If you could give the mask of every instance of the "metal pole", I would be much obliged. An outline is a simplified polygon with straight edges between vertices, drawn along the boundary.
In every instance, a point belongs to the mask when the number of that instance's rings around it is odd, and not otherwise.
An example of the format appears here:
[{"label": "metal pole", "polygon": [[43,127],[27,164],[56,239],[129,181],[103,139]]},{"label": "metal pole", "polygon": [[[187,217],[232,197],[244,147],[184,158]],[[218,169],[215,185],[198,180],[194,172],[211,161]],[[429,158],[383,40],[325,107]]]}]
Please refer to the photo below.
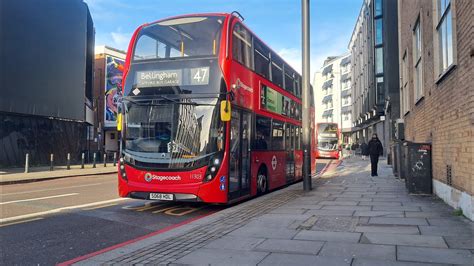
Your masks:
[{"label": "metal pole", "polygon": [[303,137],[303,185],[304,191],[309,191],[312,189],[311,172],[311,151],[310,112],[310,73],[310,23],[309,4],[310,0],[302,0],[302,68],[303,72],[302,79],[302,92],[303,110],[302,115]]},{"label": "metal pole", "polygon": [[27,152],[25,162],[25,173],[28,173],[29,171],[29,155]]},{"label": "metal pole", "polygon": [[50,171],[53,171],[53,167],[54,169],[53,165],[54,159],[54,155],[52,154],[50,154]]},{"label": "metal pole", "polygon": [[68,153],[67,156],[67,170],[70,170],[70,159],[71,161],[70,153]]},{"label": "metal pole", "polygon": [[86,154],[82,153],[81,158],[81,169],[84,169],[85,155]]},{"label": "metal pole", "polygon": [[103,161],[103,166],[106,167],[107,154],[105,153],[104,152]]},{"label": "metal pole", "polygon": [[94,151],[93,156],[93,168],[96,168],[96,154]]},{"label": "metal pole", "polygon": [[116,166],[116,157],[117,153],[115,152],[114,151],[113,158],[113,166]]}]

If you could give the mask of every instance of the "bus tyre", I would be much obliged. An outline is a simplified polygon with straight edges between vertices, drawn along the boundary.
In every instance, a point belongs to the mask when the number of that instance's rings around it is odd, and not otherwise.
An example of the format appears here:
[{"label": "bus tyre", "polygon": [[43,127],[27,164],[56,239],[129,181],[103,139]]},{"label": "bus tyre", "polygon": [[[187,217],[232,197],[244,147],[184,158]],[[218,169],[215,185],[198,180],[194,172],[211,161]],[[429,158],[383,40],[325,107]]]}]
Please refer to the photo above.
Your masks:
[{"label": "bus tyre", "polygon": [[268,193],[268,179],[267,175],[266,170],[265,168],[260,168],[260,169],[257,176],[257,193],[258,195],[265,194],[267,191]]}]

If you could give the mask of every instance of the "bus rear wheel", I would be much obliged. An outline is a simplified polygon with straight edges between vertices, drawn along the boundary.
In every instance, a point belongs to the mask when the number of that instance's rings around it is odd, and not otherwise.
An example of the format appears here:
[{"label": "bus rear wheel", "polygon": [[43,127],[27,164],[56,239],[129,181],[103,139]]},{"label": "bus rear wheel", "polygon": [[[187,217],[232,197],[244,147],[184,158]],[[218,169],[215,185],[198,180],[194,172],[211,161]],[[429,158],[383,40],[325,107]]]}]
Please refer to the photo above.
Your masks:
[{"label": "bus rear wheel", "polygon": [[261,168],[258,173],[257,178],[257,194],[259,195],[264,194],[268,192],[268,180],[266,170],[263,168]]}]

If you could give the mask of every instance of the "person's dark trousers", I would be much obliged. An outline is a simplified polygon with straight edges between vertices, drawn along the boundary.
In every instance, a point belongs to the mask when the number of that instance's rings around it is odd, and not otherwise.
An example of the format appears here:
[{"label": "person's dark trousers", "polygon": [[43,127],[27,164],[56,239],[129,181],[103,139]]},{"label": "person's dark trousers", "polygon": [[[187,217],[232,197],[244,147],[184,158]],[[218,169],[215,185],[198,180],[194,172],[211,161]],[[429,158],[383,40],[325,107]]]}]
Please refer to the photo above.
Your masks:
[{"label": "person's dark trousers", "polygon": [[371,153],[370,157],[371,163],[371,176],[375,176],[379,175],[377,173],[378,162],[379,156],[377,155],[372,155]]}]

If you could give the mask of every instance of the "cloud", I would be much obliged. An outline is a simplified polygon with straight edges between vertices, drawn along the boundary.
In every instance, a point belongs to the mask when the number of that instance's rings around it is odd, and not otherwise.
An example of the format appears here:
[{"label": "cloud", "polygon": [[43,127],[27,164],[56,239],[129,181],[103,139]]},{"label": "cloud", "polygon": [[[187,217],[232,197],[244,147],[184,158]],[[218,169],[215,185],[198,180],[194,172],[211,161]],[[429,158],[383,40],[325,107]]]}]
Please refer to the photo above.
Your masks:
[{"label": "cloud", "polygon": [[277,51],[277,53],[292,67],[298,72],[301,73],[302,65],[301,50],[296,48],[283,48]]},{"label": "cloud", "polygon": [[123,50],[127,50],[128,45],[130,41],[132,34],[133,33],[125,33],[121,32],[120,27],[117,31],[113,32],[110,33],[112,44],[110,44],[110,46]]}]

